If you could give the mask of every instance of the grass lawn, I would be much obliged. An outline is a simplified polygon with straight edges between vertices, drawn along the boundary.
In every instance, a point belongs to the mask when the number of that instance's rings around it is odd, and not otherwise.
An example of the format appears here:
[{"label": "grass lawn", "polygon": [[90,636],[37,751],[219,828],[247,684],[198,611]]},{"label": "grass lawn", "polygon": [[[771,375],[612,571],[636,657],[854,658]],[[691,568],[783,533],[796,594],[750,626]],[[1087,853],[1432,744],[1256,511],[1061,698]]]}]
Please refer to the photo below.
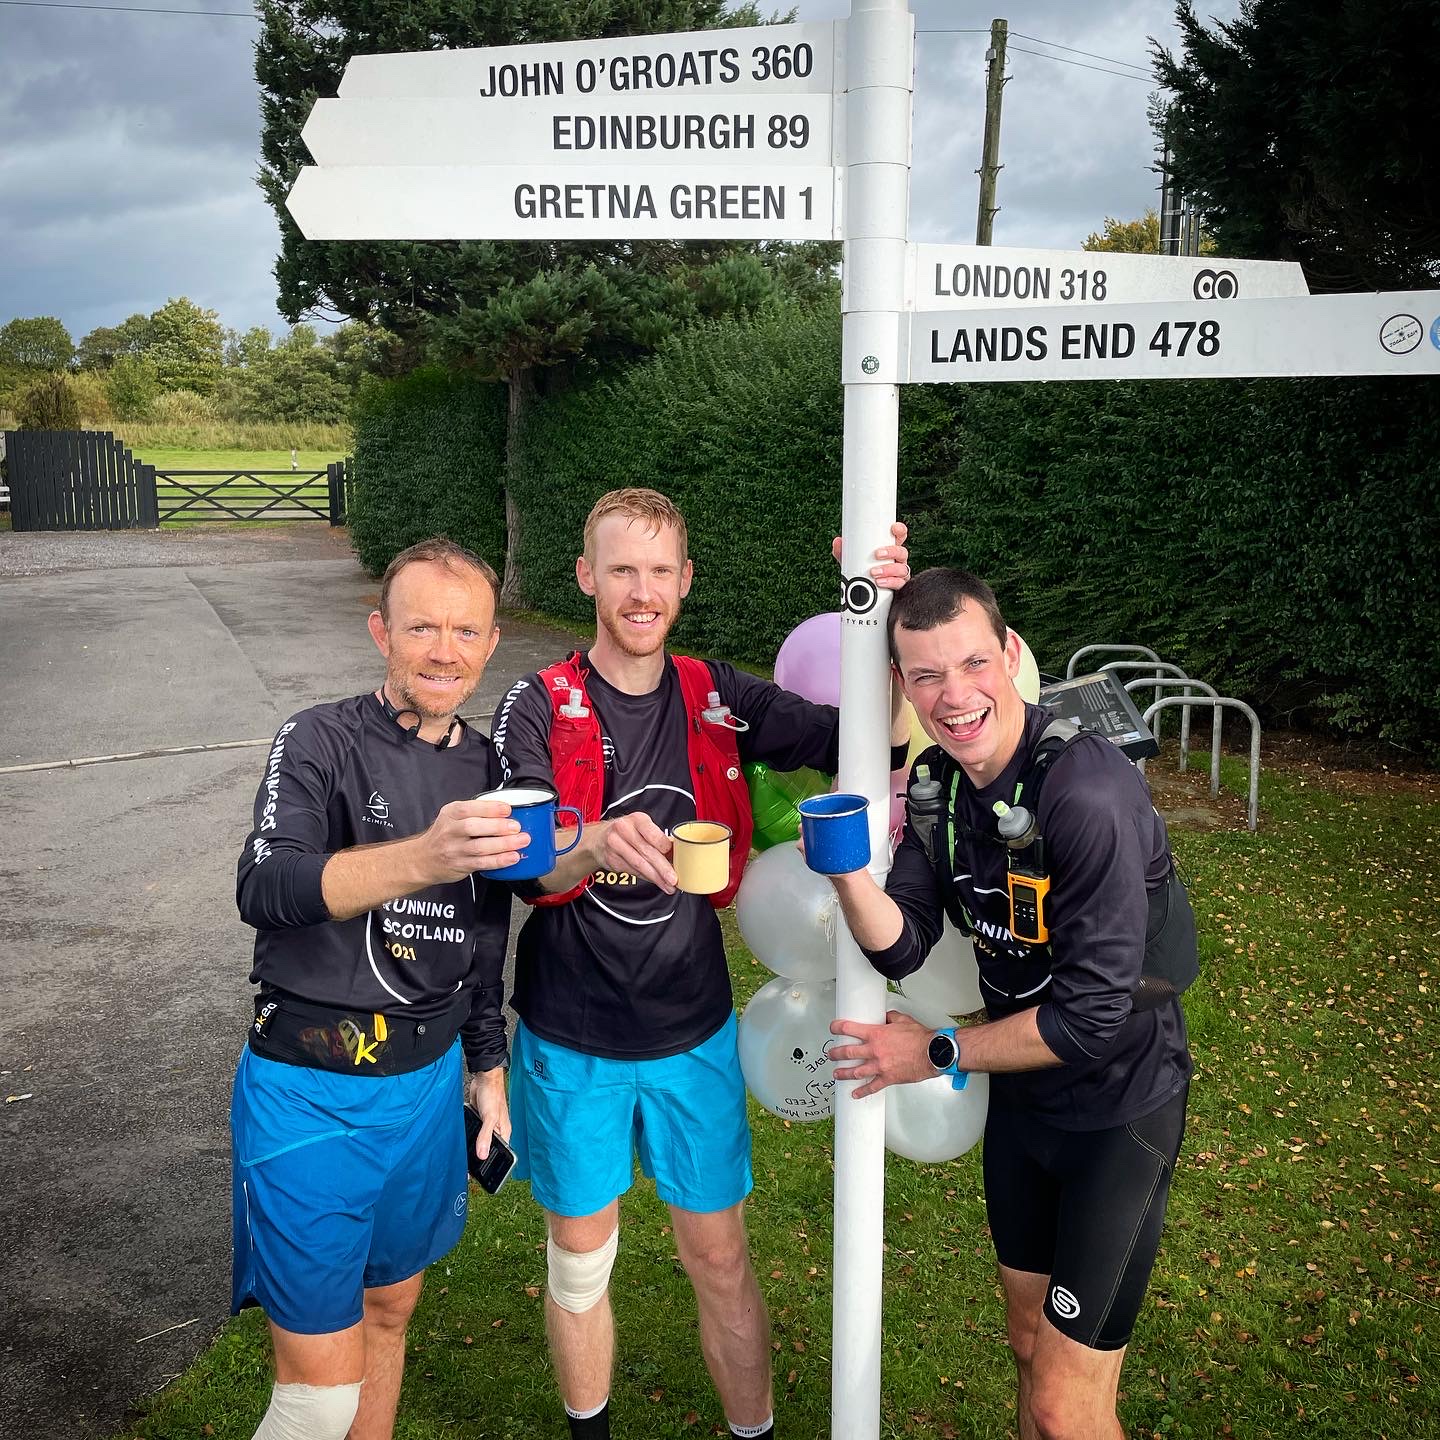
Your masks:
[{"label": "grass lawn", "polygon": [[[159,470],[291,470],[290,450],[257,451],[253,450],[187,450],[171,448],[144,447],[134,450],[136,458],[153,465]],[[342,452],[302,450],[297,453],[300,471],[324,470],[329,463],[345,458]]]},{"label": "grass lawn", "polygon": [[[1432,780],[1392,781],[1295,765],[1263,775],[1261,830],[1184,831],[1174,837],[1200,920],[1204,966],[1186,1005],[1197,1066],[1188,1129],[1164,1244],[1123,1378],[1121,1416],[1132,1436],[1338,1437],[1377,1440],[1440,1434],[1436,1328],[1440,1282],[1434,1218],[1440,1183],[1435,988],[1440,981],[1435,919],[1440,899],[1440,787]],[[882,1436],[949,1439],[1014,1434],[1013,1383],[980,1191],[978,1151],[946,1166],[888,1158]],[[516,1183],[491,1200],[477,1193],[463,1244],[432,1272],[414,1325],[397,1437],[557,1437],[567,1434],[546,1361],[541,1308],[545,1234],[527,1187]],[[771,1311],[780,1435],[816,1440],[829,1435],[831,1125],[792,1126],[754,1110],[756,1191],[749,1214],[755,1262]],[[612,1409],[618,1435],[670,1438],[722,1433],[721,1415],[699,1357],[693,1303],[653,1188],[641,1182],[626,1201],[613,1292],[620,1342]],[[250,1436],[269,1395],[264,1321],[248,1312],[124,1434],[155,1440]],[[743,948],[726,914],[738,1002],[771,977]],[[1245,767],[1226,761],[1226,789],[1244,793]]]}]

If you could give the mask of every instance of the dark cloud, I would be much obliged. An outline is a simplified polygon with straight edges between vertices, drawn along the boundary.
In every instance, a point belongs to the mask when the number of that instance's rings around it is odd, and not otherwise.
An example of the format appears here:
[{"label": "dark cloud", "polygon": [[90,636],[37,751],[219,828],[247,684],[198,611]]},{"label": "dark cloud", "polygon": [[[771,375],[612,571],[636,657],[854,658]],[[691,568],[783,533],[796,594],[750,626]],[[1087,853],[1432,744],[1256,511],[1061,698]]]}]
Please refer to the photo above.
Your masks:
[{"label": "dark cloud", "polygon": [[[244,19],[0,8],[0,323],[16,314],[58,314],[77,337],[182,293],[217,311],[230,326],[279,325],[274,306],[275,221],[255,186],[259,122],[252,56],[258,27]],[[1074,248],[1109,215],[1131,218],[1155,201],[1152,142],[1146,119],[1147,83],[1079,68],[1103,62],[1072,54],[1066,62],[1013,53],[1005,100],[996,243]],[[1017,0],[983,10],[954,0],[911,0],[919,31],[969,30],[962,34],[921,33],[918,38],[911,232],[915,240],[962,242],[974,237],[989,18],[994,9],[1005,9],[1012,32],[1146,65],[1149,35],[1173,44],[1173,0],[1122,0],[1102,6],[1063,0]],[[849,13],[849,0],[799,0],[799,19],[839,18]],[[1208,8],[1233,16],[1239,0],[1222,0]],[[1034,40],[1015,38],[1014,45],[1043,50]]]}]

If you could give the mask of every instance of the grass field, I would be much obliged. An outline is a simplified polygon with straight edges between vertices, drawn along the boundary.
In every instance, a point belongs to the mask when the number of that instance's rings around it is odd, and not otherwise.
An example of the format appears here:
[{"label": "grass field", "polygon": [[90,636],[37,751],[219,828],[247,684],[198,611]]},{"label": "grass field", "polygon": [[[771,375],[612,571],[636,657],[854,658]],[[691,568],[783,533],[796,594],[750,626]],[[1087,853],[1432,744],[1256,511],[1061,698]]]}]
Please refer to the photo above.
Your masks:
[{"label": "grass field", "polygon": [[[172,447],[146,446],[134,449],[136,458],[153,465],[159,470],[262,470],[289,471],[291,467],[290,450],[189,450]],[[302,450],[298,452],[298,466],[301,471],[322,470],[330,463],[346,458],[342,451]]]},{"label": "grass field", "polygon": [[[1123,1377],[1121,1416],[1132,1436],[1388,1439],[1440,1435],[1436,1326],[1440,1286],[1434,1219],[1440,1187],[1440,1085],[1436,1069],[1437,904],[1440,900],[1440,784],[1334,773],[1298,763],[1263,776],[1261,830],[1185,831],[1174,836],[1200,921],[1204,966],[1186,1005],[1197,1068],[1187,1134],[1163,1248]],[[946,1166],[887,1159],[883,1436],[949,1440],[1014,1434],[1013,1384],[980,1192],[978,1152]],[[566,1433],[547,1364],[539,1297],[544,1281],[544,1225],[523,1184],[488,1200],[477,1193],[463,1244],[433,1271],[413,1327],[397,1437],[556,1437]],[[756,1192],[749,1212],[755,1262],[772,1313],[779,1433],[788,1440],[829,1436],[831,1125],[792,1126],[754,1109]],[[612,1406],[617,1434],[638,1438],[721,1434],[720,1412],[699,1358],[692,1302],[654,1189],[641,1182],[626,1201],[613,1289],[621,1347]],[[152,1440],[249,1437],[269,1395],[264,1324],[253,1311],[227,1327],[213,1348],[123,1433]],[[743,949],[727,912],[736,995],[742,1004],[770,975]],[[1226,789],[1243,792],[1244,767],[1226,761]]]}]

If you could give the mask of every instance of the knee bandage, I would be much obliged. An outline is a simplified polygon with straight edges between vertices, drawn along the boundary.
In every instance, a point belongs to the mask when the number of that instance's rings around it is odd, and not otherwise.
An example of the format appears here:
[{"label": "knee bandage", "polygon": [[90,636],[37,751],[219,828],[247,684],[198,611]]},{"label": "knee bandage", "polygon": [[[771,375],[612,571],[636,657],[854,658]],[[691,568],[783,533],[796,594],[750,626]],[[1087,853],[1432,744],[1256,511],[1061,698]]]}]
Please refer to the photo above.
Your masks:
[{"label": "knee bandage", "polygon": [[551,1297],[558,1306],[572,1313],[583,1313],[595,1306],[606,1293],[618,1246],[618,1227],[599,1248],[589,1252],[575,1253],[557,1246],[551,1238],[547,1241],[548,1290]]},{"label": "knee bandage", "polygon": [[314,1386],[298,1384],[275,1384],[270,1405],[254,1436],[254,1440],[344,1440],[358,1409],[361,1382],[334,1386]]}]

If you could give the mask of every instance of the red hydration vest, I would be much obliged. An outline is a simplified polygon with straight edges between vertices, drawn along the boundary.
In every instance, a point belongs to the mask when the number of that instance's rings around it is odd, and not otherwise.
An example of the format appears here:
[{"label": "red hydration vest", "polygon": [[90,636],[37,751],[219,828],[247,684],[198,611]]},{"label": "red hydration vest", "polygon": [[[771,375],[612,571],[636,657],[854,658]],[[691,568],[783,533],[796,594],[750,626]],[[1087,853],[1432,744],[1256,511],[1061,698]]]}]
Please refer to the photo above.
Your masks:
[{"label": "red hydration vest", "polygon": [[[725,725],[704,721],[702,713],[708,706],[714,680],[706,663],[690,656],[669,656],[678,673],[687,720],[687,752],[698,817],[728,825],[732,832],[729,877],[724,889],[708,898],[717,909],[728,905],[738,889],[751,847],[753,820],[747,783],[742,773],[735,731]],[[601,820],[604,784],[604,760],[601,730],[585,687],[586,674],[578,651],[538,673],[552,705],[550,744],[552,770],[560,803],[578,808],[586,824]],[[545,894],[531,902],[540,906],[570,903],[593,881],[588,874],[576,887],[562,894]],[[579,719],[561,713],[569,703],[571,690],[579,690],[586,715]]]}]

